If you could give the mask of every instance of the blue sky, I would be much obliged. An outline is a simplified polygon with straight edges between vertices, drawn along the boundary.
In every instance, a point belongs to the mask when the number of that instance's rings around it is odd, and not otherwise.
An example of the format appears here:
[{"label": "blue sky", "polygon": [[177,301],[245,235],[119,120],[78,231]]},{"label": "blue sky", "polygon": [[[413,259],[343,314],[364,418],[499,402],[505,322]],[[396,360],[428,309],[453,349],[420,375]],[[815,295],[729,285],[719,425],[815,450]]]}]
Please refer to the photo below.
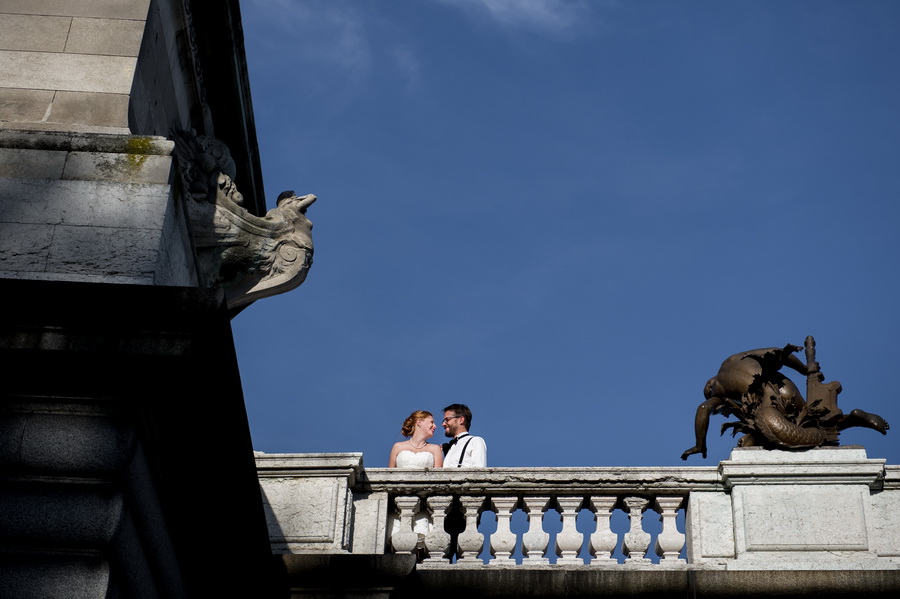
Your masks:
[{"label": "blue sky", "polygon": [[[897,427],[885,437],[865,428],[844,431],[844,444],[864,444],[870,456],[900,464],[900,412],[896,376],[900,245],[900,3],[889,1],[798,1],[302,0],[243,0],[241,8],[268,204],[285,188],[320,197],[308,214],[314,223],[315,263],[305,284],[291,293],[257,302],[232,321],[255,448],[267,452],[363,451],[366,466],[384,466],[404,418],[412,411],[466,402],[474,411],[473,432],[487,438],[491,466],[681,466],[680,453],[693,444],[692,422],[705,382],[730,353],[816,338],[823,373],[843,385],[839,406],[877,412]],[[708,460],[693,455],[688,465],[711,465],[726,458],[735,440],[717,435],[724,418],[715,416],[710,426]]]}]

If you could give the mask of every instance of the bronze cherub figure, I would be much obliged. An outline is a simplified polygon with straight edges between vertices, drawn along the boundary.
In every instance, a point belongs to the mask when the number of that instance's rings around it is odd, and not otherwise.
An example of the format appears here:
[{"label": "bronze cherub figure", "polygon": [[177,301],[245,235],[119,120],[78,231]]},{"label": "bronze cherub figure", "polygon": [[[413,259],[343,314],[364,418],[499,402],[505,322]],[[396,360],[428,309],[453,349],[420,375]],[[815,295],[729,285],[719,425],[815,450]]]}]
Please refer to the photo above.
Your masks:
[{"label": "bronze cherub figure", "polygon": [[[837,406],[837,396],[842,390],[839,382],[824,383],[824,377],[815,358],[815,341],[810,335],[805,342],[807,363],[803,364],[794,354],[803,348],[789,344],[781,348],[765,348],[746,351],[731,356],[723,362],[717,374],[707,381],[704,390],[705,401],[697,408],[695,419],[696,444],[681,455],[682,460],[693,454],[707,455],[706,438],[711,413],[737,416],[738,421],[723,423],[722,434],[731,427],[733,436],[740,432],[739,447],[760,446],[770,449],[806,449],[826,445],[838,445],[839,431],[855,426],[871,428],[885,435],[890,425],[880,416],[856,408],[846,415]],[[784,365],[807,377],[807,400],[803,398],[797,386],[779,371]]]}]

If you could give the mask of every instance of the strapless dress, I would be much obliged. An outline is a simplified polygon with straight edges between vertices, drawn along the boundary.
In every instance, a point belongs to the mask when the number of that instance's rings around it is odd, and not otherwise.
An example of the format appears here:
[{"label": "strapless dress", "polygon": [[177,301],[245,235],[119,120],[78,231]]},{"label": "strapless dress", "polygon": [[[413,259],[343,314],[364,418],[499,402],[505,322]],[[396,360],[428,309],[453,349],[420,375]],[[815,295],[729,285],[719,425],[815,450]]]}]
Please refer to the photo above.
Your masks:
[{"label": "strapless dress", "polygon": [[403,450],[397,455],[396,462],[398,468],[427,468],[434,467],[434,456],[431,452],[425,451],[419,452],[415,452],[408,450]]},{"label": "strapless dress", "polygon": [[[425,451],[419,452],[415,452],[408,450],[403,450],[397,455],[396,464],[398,468],[410,468],[421,469],[434,467],[434,455],[430,452]],[[420,510],[413,518],[413,532],[417,533],[419,538],[417,545],[424,548],[424,538],[430,531],[432,527],[429,514],[426,510]],[[391,536],[399,530],[400,521],[396,514],[390,514],[389,519],[389,532]]]}]

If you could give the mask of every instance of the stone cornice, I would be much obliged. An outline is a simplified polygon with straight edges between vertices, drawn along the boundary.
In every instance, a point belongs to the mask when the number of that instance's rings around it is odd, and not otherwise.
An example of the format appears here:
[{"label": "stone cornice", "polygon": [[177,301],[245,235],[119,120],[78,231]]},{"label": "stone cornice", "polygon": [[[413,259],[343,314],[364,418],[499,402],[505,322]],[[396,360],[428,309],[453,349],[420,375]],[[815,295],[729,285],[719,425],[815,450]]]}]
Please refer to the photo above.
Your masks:
[{"label": "stone cornice", "polygon": [[99,152],[128,154],[170,156],[174,147],[174,142],[163,137],[131,135],[75,132],[20,130],[6,129],[0,131],[0,148],[28,150]]},{"label": "stone cornice", "polygon": [[463,468],[416,470],[373,468],[365,470],[356,489],[368,491],[388,491],[417,494],[423,492],[436,494],[451,493],[498,495],[508,494],[578,493],[591,494],[614,493],[639,493],[686,495],[692,491],[713,491],[722,489],[716,467],[657,468],[647,467],[617,468],[613,467],[558,467],[554,468]]},{"label": "stone cornice", "polygon": [[793,452],[753,448],[735,449],[730,459],[720,463],[719,468],[723,484],[727,490],[741,484],[831,484],[864,484],[873,489],[881,488],[885,475],[885,459],[867,459],[864,448],[853,446],[829,448],[820,448],[802,452]]}]

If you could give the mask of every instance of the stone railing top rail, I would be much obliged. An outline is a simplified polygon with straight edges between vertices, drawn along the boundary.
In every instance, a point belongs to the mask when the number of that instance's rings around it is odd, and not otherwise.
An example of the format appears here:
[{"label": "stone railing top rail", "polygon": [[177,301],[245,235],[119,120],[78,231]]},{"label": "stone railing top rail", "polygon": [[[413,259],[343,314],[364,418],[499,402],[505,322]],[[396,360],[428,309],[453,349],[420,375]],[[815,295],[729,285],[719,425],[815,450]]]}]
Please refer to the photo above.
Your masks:
[{"label": "stone railing top rail", "polygon": [[[278,454],[255,453],[260,477],[348,476],[351,487],[358,491],[385,491],[395,494],[483,494],[495,496],[510,493],[538,495],[547,492],[567,494],[592,493],[635,493],[685,495],[692,491],[711,491],[728,490],[747,476],[756,479],[769,477],[764,467],[770,460],[773,467],[789,463],[796,468],[774,472],[772,478],[788,483],[799,484],[821,481],[823,475],[835,482],[863,482],[873,488],[900,489],[900,465],[886,465],[882,459],[866,459],[863,448],[847,447],[821,449],[795,454],[775,452],[771,455],[745,450],[734,452],[730,459],[715,466],[674,467],[517,467],[412,469],[364,468],[362,452],[320,454],[312,453]],[[744,473],[743,460],[755,454],[757,462],[753,472]]]},{"label": "stone railing top rail", "polygon": [[692,491],[722,490],[721,480],[716,467],[657,468],[653,467],[517,467],[513,468],[463,468],[418,470],[406,469],[368,468],[357,481],[356,488],[360,490],[415,494],[482,494],[486,495],[529,494],[636,493],[686,495]]}]

